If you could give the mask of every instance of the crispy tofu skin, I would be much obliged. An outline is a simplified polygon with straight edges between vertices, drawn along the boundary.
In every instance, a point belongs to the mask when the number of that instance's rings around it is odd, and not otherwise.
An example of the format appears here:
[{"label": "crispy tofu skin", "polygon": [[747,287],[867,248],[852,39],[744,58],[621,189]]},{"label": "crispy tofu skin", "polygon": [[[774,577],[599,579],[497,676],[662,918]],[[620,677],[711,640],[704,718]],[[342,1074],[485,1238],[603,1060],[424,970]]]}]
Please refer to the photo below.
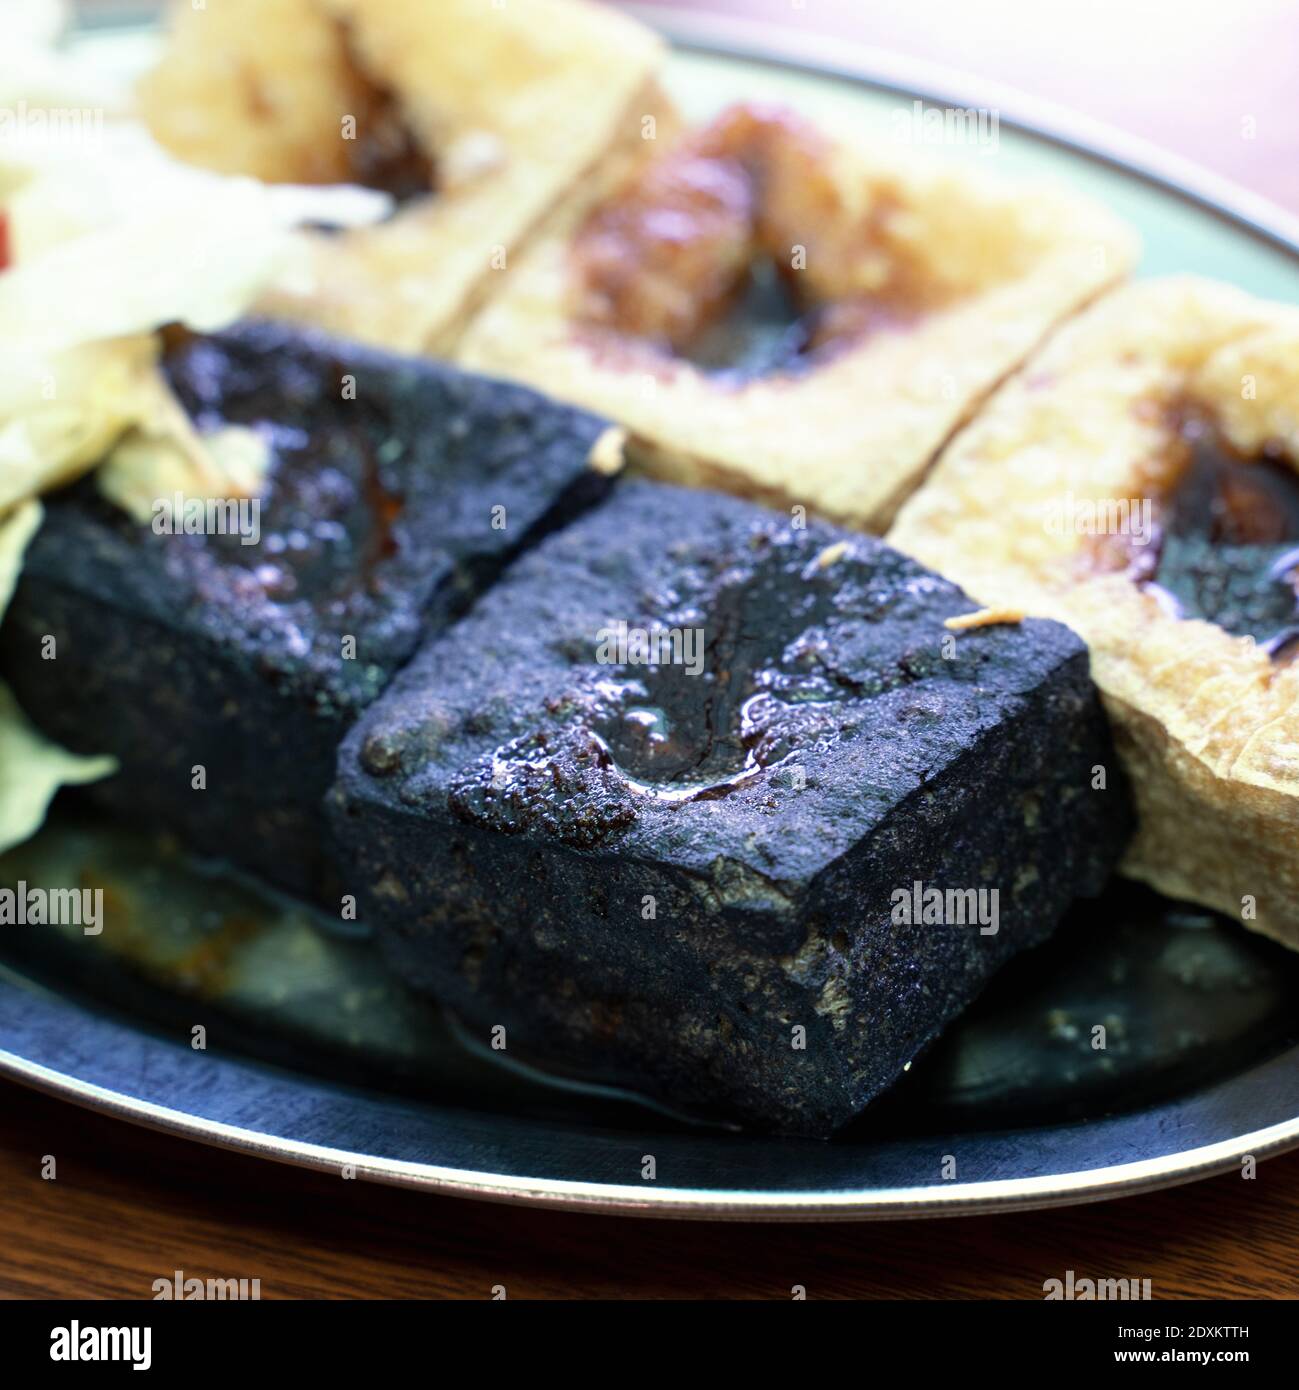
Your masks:
[{"label": "crispy tofu skin", "polygon": [[[1105,211],[1063,194],[1004,185],[984,174],[927,162],[914,151],[865,150],[850,136],[819,131],[778,110],[740,107],[677,142],[660,139],[654,159],[631,178],[553,219],[465,335],[458,355],[481,370],[512,376],[613,417],[630,430],[634,452],[652,472],[669,480],[716,487],[786,507],[796,504],[853,527],[882,531],[949,435],[1058,322],[1125,273],[1135,255],[1135,239]],[[812,351],[797,362],[748,378],[704,368],[681,349],[690,336],[735,303],[740,280],[760,257],[769,260],[810,319]]]},{"label": "crispy tofu skin", "polygon": [[[1138,284],[1107,297],[1065,329],[958,435],[890,532],[891,543],[948,574],[981,601],[1064,620],[1086,639],[1138,803],[1140,827],[1125,862],[1126,871],[1170,895],[1213,907],[1295,948],[1299,942],[1299,664],[1256,640],[1170,605],[1155,558],[1168,543],[1170,481],[1179,454],[1177,420],[1188,408],[1212,415],[1224,445],[1239,456],[1237,480],[1249,487],[1265,447],[1278,468],[1294,469],[1299,453],[1299,312],[1208,281],[1182,278]],[[1127,503],[1129,530],[1147,500],[1154,523],[1151,556],[1127,534],[1095,534],[1104,516],[1110,533],[1122,531],[1121,501]]]},{"label": "crispy tofu skin", "polygon": [[362,83],[341,41],[337,24],[318,0],[225,0],[201,9],[182,3],[172,8],[167,46],[160,64],[142,80],[137,93],[140,108],[155,137],[179,158],[229,174],[247,174],[267,182],[336,183],[349,181],[351,150],[341,137],[342,119],[361,105]]},{"label": "crispy tofu skin", "polygon": [[316,324],[343,335],[400,351],[442,350],[454,338],[528,233],[640,120],[640,105],[663,54],[660,40],[635,22],[585,0],[514,0],[500,8],[475,0],[226,0],[201,11],[178,5],[166,56],[140,87],[140,104],[157,138],[182,157],[220,169],[284,182],[357,182],[391,191],[401,202],[395,215],[381,226],[336,234],[303,233],[299,263],[259,306],[266,313]]}]

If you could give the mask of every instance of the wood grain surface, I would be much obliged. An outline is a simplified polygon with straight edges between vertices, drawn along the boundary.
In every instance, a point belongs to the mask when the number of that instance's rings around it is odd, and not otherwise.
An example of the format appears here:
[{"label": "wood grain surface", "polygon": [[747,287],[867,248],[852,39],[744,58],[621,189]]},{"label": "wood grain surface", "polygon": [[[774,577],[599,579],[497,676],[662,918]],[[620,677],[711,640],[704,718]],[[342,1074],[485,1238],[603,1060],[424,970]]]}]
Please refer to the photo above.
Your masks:
[{"label": "wood grain surface", "polygon": [[[806,1285],[809,1297],[1042,1297],[1042,1282],[1073,1269],[1078,1276],[1150,1278],[1154,1297],[1299,1297],[1299,1153],[1262,1164],[1254,1182],[1232,1176],[1124,1201],[1039,1213],[885,1225],[753,1226],[640,1221],[528,1211],[386,1189],[258,1162],[119,1124],[10,1085],[0,1085],[0,1296],[149,1297],[154,1280],[172,1275],[259,1278],[264,1298],[368,1297],[488,1298],[499,1283],[512,1298],[789,1298],[791,1285]],[[1281,0],[1158,1],[1144,6],[1101,0],[1080,8],[1006,1],[931,0],[910,7],[870,0],[715,0],[716,6],[840,34],[969,70],[1080,109],[1168,146],[1299,211],[1299,129],[1293,99],[1299,9]],[[54,1181],[41,1177],[44,1155],[58,1159]]]},{"label": "wood grain surface", "polygon": [[[787,1299],[797,1283],[813,1298],[1041,1298],[1043,1281],[1056,1277],[1150,1278],[1153,1299],[1237,1296],[1251,1298],[1299,1298],[1299,1152],[1260,1165],[1253,1181],[1231,1176],[1128,1200],[1034,1213],[910,1222],[789,1226],[653,1221],[526,1210],[373,1186],[254,1160],[147,1132],[3,1083],[0,1087],[0,1294],[10,1297],[151,1297],[153,1281],[181,1270],[190,1277],[260,1279],[262,1298],[488,1298],[502,1284],[510,1298]],[[45,1154],[58,1160],[54,1181],[41,1177]]]}]

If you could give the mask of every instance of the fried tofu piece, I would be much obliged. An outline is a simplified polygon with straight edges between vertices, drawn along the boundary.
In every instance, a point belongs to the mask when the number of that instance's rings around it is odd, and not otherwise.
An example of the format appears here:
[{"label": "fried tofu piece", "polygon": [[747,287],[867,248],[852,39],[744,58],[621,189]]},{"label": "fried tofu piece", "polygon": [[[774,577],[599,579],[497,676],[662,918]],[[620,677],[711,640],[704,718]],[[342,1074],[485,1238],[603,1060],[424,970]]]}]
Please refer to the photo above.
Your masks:
[{"label": "fried tofu piece", "polygon": [[1295,948],[1299,945],[1299,595],[1299,309],[1258,300],[1230,286],[1188,277],[1138,283],[1108,296],[1066,328],[986,405],[979,417],[955,439],[889,534],[893,544],[950,575],[980,600],[1066,621],[1085,638],[1137,799],[1140,826],[1123,868],[1168,895],[1205,904]]},{"label": "fried tofu piece", "polygon": [[[729,490],[783,507],[799,505],[849,526],[878,531],[886,526],[948,436],[1055,325],[1124,274],[1136,254],[1134,236],[1102,209],[1060,191],[1003,183],[992,176],[822,130],[781,109],[740,105],[678,140],[668,139],[628,177],[556,217],[466,333],[457,355],[476,369],[506,374],[624,423],[640,461],[660,478]],[[763,284],[786,300],[785,319],[752,297]],[[724,351],[728,335],[747,344],[738,356]]]},{"label": "fried tofu piece", "polygon": [[160,497],[152,519],[138,520],[104,500],[92,479],[48,500],[46,521],[31,543],[0,637],[2,669],[32,720],[67,749],[116,756],[121,771],[90,791],[96,803],[123,818],[163,825],[203,852],[230,860],[302,895],[325,895],[330,863],[321,810],[341,736],[429,632],[453,619],[516,553],[602,495],[610,478],[590,465],[605,423],[525,390],[422,359],[399,358],[280,324],[246,324],[175,348],[165,363],[171,385],[200,430],[241,430],[261,440],[269,455],[265,495],[237,500]]},{"label": "fried tofu piece", "polygon": [[511,1056],[629,1086],[681,1110],[783,1131],[823,1135],[845,1123],[898,1076],[1008,958],[1048,936],[1073,898],[1101,890],[1131,828],[1127,800],[1116,766],[1105,791],[1094,788],[1094,767],[1115,763],[1082,642],[1060,625],[1032,620],[953,635],[944,620],[974,607],[957,588],[871,538],[816,524],[803,528],[743,500],[644,481],[622,481],[608,500],[522,558],[459,624],[428,643],[346,738],[330,806],[346,882],[401,977],[442,1001],[484,1038],[504,1026]]},{"label": "fried tofu piece", "polygon": [[166,54],[139,89],[142,109],[157,138],[186,160],[278,182],[353,182],[391,192],[399,203],[393,218],[375,228],[301,234],[296,264],[265,298],[261,309],[393,350],[436,351],[450,344],[537,223],[620,143],[638,131],[642,107],[664,51],[658,38],[634,21],[586,0],[513,0],[500,7],[474,0],[226,0],[199,10],[178,6]]}]

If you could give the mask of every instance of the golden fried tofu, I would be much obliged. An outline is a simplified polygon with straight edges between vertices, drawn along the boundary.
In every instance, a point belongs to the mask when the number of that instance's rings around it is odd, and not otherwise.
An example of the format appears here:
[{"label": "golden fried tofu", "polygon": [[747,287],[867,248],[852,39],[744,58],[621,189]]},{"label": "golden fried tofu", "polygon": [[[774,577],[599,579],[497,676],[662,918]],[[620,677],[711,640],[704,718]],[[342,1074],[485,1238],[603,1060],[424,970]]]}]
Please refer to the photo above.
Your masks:
[{"label": "golden fried tofu", "polygon": [[164,58],[139,88],[142,110],[158,140],[189,161],[278,182],[353,182],[390,192],[399,205],[388,222],[361,230],[303,233],[299,263],[264,300],[262,309],[401,351],[438,350],[451,342],[528,233],[640,121],[639,110],[662,56],[662,44],[645,27],[587,0],[436,0],[222,0],[201,10],[178,6]]},{"label": "golden fried tofu", "polygon": [[[918,482],[945,439],[1056,324],[1125,273],[1135,255],[1135,238],[1107,212],[1062,192],[1004,184],[990,176],[825,132],[780,109],[739,105],[681,139],[666,139],[630,176],[563,211],[533,243],[465,335],[457,354],[468,366],[513,377],[612,417],[630,430],[634,452],[653,472],[673,480],[718,487],[785,506],[799,505],[849,525],[880,531]],[[789,307],[761,369],[735,370],[717,346],[743,337],[754,287],[764,276]]]},{"label": "golden fried tofu", "polygon": [[889,534],[891,543],[947,573],[980,601],[1062,620],[1085,637],[1137,803],[1140,824],[1124,869],[1165,893],[1204,904],[1299,948],[1299,473],[1299,308],[1260,301],[1228,286],[1191,277],[1137,283],[1107,296],[1068,326],[989,401],[977,419],[955,438]]}]

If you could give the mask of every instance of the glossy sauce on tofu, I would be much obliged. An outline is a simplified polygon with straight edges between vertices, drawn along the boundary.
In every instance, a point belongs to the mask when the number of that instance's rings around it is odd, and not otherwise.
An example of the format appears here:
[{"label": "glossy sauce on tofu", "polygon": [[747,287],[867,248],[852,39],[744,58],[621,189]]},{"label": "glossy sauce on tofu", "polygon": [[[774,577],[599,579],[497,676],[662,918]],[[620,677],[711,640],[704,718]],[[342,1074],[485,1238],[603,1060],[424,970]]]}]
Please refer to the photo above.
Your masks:
[{"label": "glossy sauce on tofu", "polygon": [[922,270],[891,235],[893,222],[906,214],[897,191],[883,180],[872,187],[864,209],[851,208],[833,172],[831,146],[820,133],[792,113],[775,107],[738,104],[646,166],[588,215],[574,239],[570,254],[578,288],[576,314],[579,324],[662,356],[683,358],[703,368],[748,377],[811,365],[874,331],[905,326],[926,306],[927,287]]},{"label": "glossy sauce on tofu", "polygon": [[1179,459],[1170,485],[1156,505],[1158,535],[1150,580],[1171,596],[1184,616],[1210,620],[1235,636],[1251,636],[1274,655],[1288,654],[1299,638],[1299,472],[1279,450],[1267,449],[1253,458],[1233,449],[1208,413],[1186,408],[1175,417]]}]

